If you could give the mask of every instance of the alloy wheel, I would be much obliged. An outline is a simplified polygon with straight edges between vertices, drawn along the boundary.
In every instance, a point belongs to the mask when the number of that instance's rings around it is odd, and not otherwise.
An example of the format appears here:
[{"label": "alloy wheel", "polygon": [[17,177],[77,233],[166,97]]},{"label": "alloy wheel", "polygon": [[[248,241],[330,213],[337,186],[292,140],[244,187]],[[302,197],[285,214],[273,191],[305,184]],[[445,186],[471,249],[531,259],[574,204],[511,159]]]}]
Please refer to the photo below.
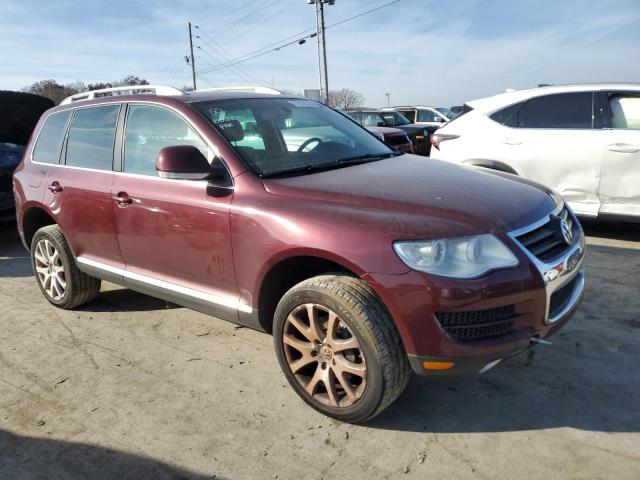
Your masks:
[{"label": "alloy wheel", "polygon": [[295,378],[309,396],[320,403],[334,407],[348,407],[354,405],[362,396],[366,388],[367,372],[364,354],[358,340],[343,320],[334,312],[328,308],[317,304],[308,303],[299,306],[292,310],[287,317],[283,331],[283,341],[286,359],[289,367]]},{"label": "alloy wheel", "polygon": [[35,262],[35,268],[38,279],[46,294],[51,299],[55,301],[60,301],[63,297],[65,293],[67,284],[65,272],[61,257],[56,247],[48,239],[42,239],[36,245],[34,254]]}]

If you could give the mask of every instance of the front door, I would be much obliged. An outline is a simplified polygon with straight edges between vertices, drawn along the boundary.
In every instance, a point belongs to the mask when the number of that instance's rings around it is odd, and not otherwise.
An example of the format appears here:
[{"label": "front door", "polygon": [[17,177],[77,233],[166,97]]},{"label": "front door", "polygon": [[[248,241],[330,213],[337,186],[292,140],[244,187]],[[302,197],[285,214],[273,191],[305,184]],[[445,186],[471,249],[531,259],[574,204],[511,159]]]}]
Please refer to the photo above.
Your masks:
[{"label": "front door", "polygon": [[230,320],[236,320],[239,306],[239,295],[236,285],[231,244],[229,211],[232,196],[214,197],[207,195],[207,181],[170,180],[157,177],[155,162],[159,151],[166,146],[189,144],[198,147],[209,159],[213,158],[207,145],[193,128],[178,114],[164,107],[145,104],[128,104],[123,153],[122,173],[117,174],[112,190],[114,198],[113,206],[120,248],[126,264],[125,283],[132,288],[157,296]]},{"label": "front door", "polygon": [[600,214],[627,215],[640,218],[640,92],[609,92],[601,97],[603,101],[603,119],[605,128],[603,132],[603,147],[601,178],[598,192],[601,204]]},{"label": "front door", "polygon": [[596,217],[599,208],[598,189],[601,158],[600,149],[602,130],[593,128],[593,92],[576,92],[540,96],[526,101],[505,123],[506,128],[501,128],[497,139],[499,151],[498,159],[517,166],[518,174],[553,188],[567,200],[576,213]]}]

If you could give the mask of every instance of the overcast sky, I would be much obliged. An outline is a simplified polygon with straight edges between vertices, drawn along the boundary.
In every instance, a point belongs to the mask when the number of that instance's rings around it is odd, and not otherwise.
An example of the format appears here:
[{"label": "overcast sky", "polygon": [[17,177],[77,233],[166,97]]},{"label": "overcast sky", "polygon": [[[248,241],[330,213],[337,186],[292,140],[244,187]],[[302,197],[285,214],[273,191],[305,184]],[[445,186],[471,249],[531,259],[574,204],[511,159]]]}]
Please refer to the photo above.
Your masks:
[{"label": "overcast sky", "polygon": [[[522,88],[544,83],[610,82],[640,82],[640,0],[538,0],[534,1],[498,0],[401,0],[396,4],[332,28],[327,33],[330,89],[346,87],[363,92],[370,106],[384,106],[389,91],[392,104],[423,104],[452,105],[512,88]],[[64,83],[80,80],[86,83],[114,80],[131,74],[143,77],[151,82],[179,86],[190,85],[190,70],[183,57],[188,54],[187,21],[195,23],[196,65],[200,71],[260,49],[315,25],[315,10],[303,0],[256,0],[70,1],[0,0],[0,89],[19,89],[41,79],[52,78]],[[201,74],[200,85],[274,84],[277,88],[295,90],[318,87],[317,47],[314,38],[226,69]],[[326,9],[327,24],[333,24],[390,0],[338,0]]]}]

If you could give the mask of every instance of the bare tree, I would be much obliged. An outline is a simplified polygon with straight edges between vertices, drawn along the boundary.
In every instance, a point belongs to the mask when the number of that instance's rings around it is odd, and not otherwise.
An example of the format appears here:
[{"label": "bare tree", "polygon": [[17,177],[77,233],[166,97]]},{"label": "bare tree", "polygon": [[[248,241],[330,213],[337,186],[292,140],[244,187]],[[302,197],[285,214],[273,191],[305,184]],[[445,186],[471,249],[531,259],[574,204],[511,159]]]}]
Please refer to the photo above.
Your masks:
[{"label": "bare tree", "polygon": [[70,83],[65,85],[59,84],[54,79],[49,79],[36,82],[30,86],[23,88],[23,91],[40,95],[47,97],[54,101],[57,104],[61,102],[66,97],[80,92],[86,90],[86,86],[81,82]]},{"label": "bare tree", "polygon": [[329,91],[329,106],[340,109],[347,110],[362,106],[364,102],[364,97],[360,92],[345,88]]},{"label": "bare tree", "polygon": [[133,75],[129,75],[121,80],[108,82],[99,82],[87,85],[80,81],[69,83],[63,85],[52,79],[39,81],[29,86],[22,89],[23,91],[40,95],[50,98],[57,104],[61,102],[66,97],[89,90],[95,90],[121,86],[149,85],[148,80]]},{"label": "bare tree", "polygon": [[129,75],[120,81],[111,82],[113,87],[124,86],[132,86],[145,85],[149,85],[149,82],[145,79],[133,75]]}]

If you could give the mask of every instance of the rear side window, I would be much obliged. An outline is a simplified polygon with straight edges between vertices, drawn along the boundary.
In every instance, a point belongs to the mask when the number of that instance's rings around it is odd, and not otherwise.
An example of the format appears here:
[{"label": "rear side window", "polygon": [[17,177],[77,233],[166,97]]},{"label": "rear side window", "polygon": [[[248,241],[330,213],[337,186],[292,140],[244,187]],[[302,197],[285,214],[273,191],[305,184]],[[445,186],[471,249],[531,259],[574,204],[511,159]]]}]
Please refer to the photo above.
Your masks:
[{"label": "rear side window", "polygon": [[69,131],[66,152],[66,165],[101,170],[112,170],[114,139],[118,113],[120,108],[119,104],[78,109],[72,119]]},{"label": "rear side window", "polygon": [[495,112],[489,116],[493,120],[501,124],[508,126],[517,126],[517,116],[515,115],[523,105],[523,101],[509,106]]},{"label": "rear side window", "polygon": [[593,92],[577,92],[542,96],[528,100],[523,106],[508,119],[506,125],[520,128],[592,129]]},{"label": "rear side window", "polygon": [[419,110],[418,113],[418,121],[421,122],[435,122],[437,117],[440,117],[437,114],[429,110]]},{"label": "rear side window", "polygon": [[125,138],[124,172],[144,175],[157,176],[155,165],[159,151],[167,146],[190,145],[197,147],[206,157],[209,149],[201,138],[184,119],[175,113],[165,108],[145,105],[130,105],[128,109]]},{"label": "rear side window", "polygon": [[54,113],[48,116],[42,128],[35,145],[32,156],[33,160],[41,163],[58,164],[60,156],[60,151],[64,138],[65,131],[68,120],[71,114],[72,110],[65,111]]},{"label": "rear side window", "polygon": [[609,96],[609,104],[611,112],[611,128],[618,129],[640,129],[640,95],[613,94]]},{"label": "rear side window", "polygon": [[[413,123],[415,123],[416,119],[416,115],[415,110],[397,110],[401,113],[408,119]],[[422,121],[429,121],[427,120],[419,120]]]}]

